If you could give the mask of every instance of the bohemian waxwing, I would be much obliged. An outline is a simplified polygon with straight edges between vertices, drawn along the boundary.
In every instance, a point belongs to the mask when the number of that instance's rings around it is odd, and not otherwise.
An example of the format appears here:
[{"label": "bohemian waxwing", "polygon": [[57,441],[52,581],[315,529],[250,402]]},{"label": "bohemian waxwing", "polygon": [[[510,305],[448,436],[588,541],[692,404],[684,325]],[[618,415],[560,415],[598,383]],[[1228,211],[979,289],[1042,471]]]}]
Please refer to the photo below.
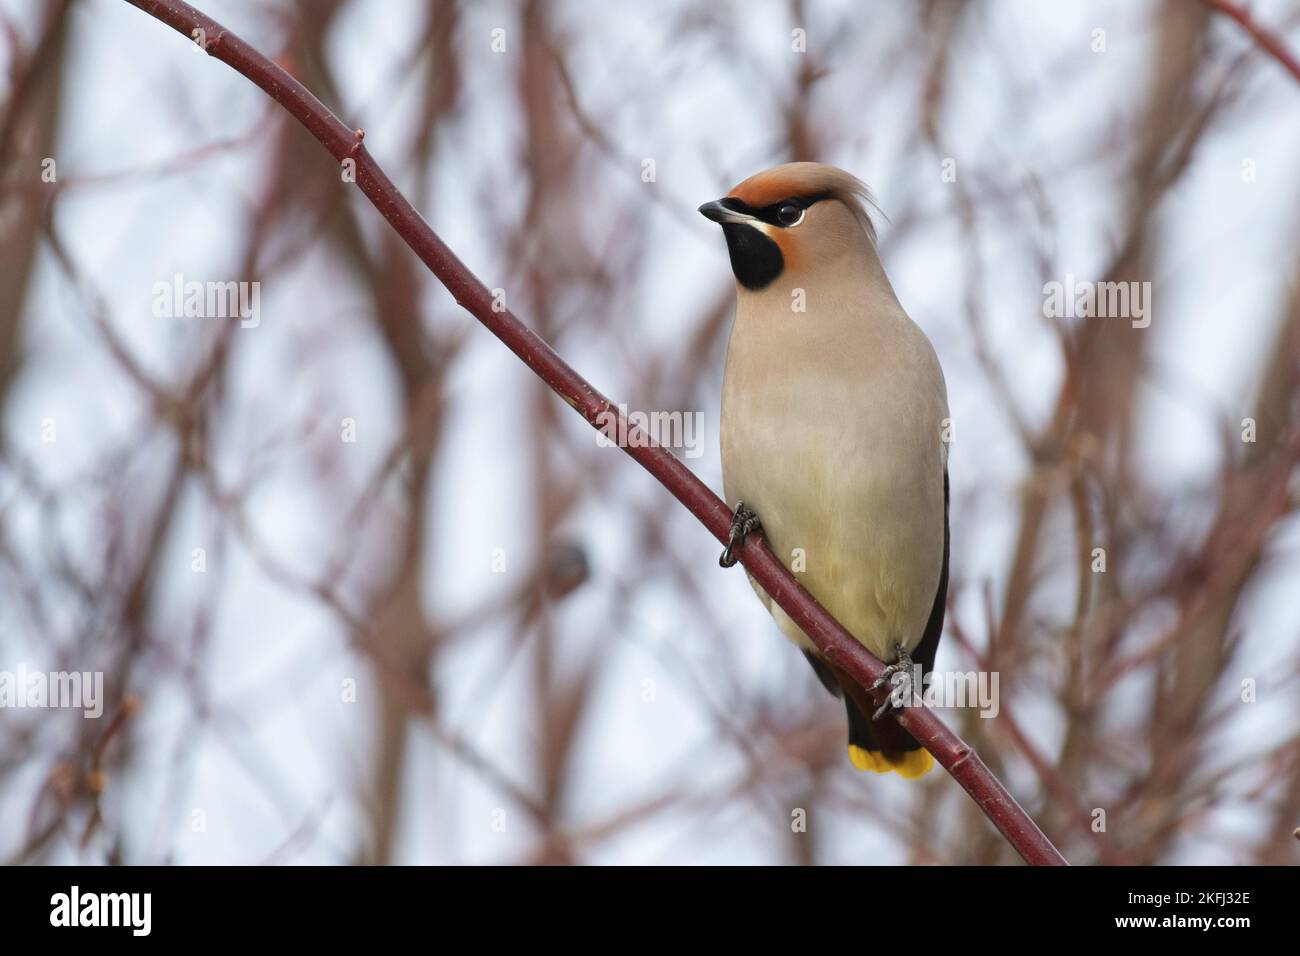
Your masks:
[{"label": "bohemian waxwing", "polygon": [[[874,655],[910,675],[912,662],[931,671],[944,619],[948,572],[947,398],[942,371],[929,339],[901,308],[877,255],[868,192],[861,182],[841,169],[814,163],[791,163],[762,172],[737,185],[724,199],[702,205],[699,212],[722,226],[737,286],[738,306],[726,356],[721,415],[721,454],[725,495],[737,509],[732,545],[760,526],[775,554],[817,599]],[[846,701],[850,760],[856,768],[918,777],[933,765],[930,755],[848,675],[822,658],[798,626],[755,584],[755,589],[785,635],[802,649],[823,685]],[[722,564],[735,563],[729,545]]]}]

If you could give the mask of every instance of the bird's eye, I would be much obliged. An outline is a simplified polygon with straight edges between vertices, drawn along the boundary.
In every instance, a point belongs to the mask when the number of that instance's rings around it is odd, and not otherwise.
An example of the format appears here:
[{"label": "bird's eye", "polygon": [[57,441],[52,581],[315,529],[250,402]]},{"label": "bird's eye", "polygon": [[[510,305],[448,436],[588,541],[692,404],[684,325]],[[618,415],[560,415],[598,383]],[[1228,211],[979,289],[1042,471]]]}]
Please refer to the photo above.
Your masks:
[{"label": "bird's eye", "polygon": [[779,222],[784,226],[790,226],[797,225],[802,219],[804,210],[793,204],[785,204],[778,209],[777,216]]}]

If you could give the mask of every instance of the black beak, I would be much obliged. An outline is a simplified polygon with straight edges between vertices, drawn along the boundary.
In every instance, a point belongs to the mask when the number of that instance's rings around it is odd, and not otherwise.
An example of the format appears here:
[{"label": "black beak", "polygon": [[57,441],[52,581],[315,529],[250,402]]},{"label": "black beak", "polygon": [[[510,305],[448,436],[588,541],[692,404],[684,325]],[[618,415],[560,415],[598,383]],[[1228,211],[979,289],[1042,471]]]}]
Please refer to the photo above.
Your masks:
[{"label": "black beak", "polygon": [[705,217],[720,224],[729,223],[741,223],[753,221],[752,217],[736,211],[727,207],[720,200],[706,203],[700,206],[698,210]]}]

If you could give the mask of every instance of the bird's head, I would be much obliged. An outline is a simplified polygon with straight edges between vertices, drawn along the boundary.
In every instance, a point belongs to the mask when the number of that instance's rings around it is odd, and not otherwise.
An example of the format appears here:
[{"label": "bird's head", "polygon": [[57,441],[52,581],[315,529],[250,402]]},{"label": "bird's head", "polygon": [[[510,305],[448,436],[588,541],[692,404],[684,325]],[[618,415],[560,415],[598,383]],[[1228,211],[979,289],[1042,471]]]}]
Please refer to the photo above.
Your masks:
[{"label": "bird's head", "polygon": [[843,265],[845,260],[874,259],[875,231],[866,209],[874,204],[864,184],[842,169],[817,163],[801,162],[777,166],[757,174],[736,185],[724,198],[699,206],[700,213],[723,226],[735,278],[743,288],[756,292],[769,286],[780,276],[797,281]]}]

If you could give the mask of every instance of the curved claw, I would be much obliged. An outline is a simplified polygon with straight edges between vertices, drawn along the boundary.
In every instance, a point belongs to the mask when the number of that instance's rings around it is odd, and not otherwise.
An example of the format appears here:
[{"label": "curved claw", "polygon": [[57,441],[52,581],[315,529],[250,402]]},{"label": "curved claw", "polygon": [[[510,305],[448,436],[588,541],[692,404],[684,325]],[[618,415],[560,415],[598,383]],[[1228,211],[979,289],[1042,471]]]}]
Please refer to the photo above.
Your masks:
[{"label": "curved claw", "polygon": [[[879,677],[874,681],[869,689],[873,692],[890,683],[897,674],[905,675],[904,679],[898,683],[907,687],[903,696],[905,700],[910,700],[913,694],[912,679],[913,664],[908,650],[900,645],[896,645],[898,659],[895,663],[887,665]],[[902,707],[895,702],[896,692],[892,689],[886,699],[873,713],[872,720],[878,720],[887,713]]]},{"label": "curved claw", "polygon": [[747,506],[742,501],[738,501],[733,516],[727,545],[719,559],[719,565],[724,568],[733,567],[739,559],[735,556],[735,551],[750,534],[761,529],[761,525],[755,512]]},{"label": "curved claw", "polygon": [[872,716],[872,720],[880,720],[886,714],[902,708],[895,706],[892,695],[875,710]]}]

